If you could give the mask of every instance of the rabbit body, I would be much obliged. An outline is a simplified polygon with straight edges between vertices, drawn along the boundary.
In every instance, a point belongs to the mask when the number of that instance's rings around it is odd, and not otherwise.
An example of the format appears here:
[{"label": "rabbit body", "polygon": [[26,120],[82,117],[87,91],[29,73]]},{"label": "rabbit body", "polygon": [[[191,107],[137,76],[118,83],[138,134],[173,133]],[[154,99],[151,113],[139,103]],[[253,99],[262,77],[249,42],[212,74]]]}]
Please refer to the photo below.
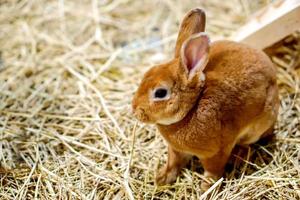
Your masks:
[{"label": "rabbit body", "polygon": [[[224,168],[235,145],[247,145],[252,144],[271,131],[276,121],[279,105],[278,90],[276,82],[276,69],[270,60],[262,51],[254,49],[246,45],[230,41],[218,41],[210,43],[207,35],[203,33],[205,26],[205,16],[203,10],[195,9],[189,12],[183,20],[177,41],[174,59],[166,63],[151,68],[145,75],[134,97],[132,104],[135,115],[141,121],[156,124],[160,132],[168,144],[168,160],[166,164],[159,172],[156,179],[158,184],[166,184],[175,181],[182,167],[186,165],[193,155],[199,157],[204,169],[204,176],[215,180],[222,176]],[[210,183],[204,181],[200,187],[204,190],[208,189]]]}]

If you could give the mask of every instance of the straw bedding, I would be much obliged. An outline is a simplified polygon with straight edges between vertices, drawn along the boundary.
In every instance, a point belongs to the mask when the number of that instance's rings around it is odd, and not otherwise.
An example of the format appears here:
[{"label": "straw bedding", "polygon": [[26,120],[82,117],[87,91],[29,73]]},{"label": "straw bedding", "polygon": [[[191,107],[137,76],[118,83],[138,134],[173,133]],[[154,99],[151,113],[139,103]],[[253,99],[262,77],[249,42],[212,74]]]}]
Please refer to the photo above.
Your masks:
[{"label": "straw bedding", "polygon": [[179,23],[185,12],[194,7],[202,7],[207,11],[208,19],[207,30],[213,39],[228,37],[242,25],[253,12],[268,3],[267,1],[233,0],[221,2],[217,0],[204,1],[156,0],[152,1],[126,0],[103,1],[91,0],[40,0],[0,0],[0,7],[0,199],[205,199],[300,199],[300,193],[300,121],[300,84],[299,80],[300,70],[299,54],[300,48],[300,34],[296,33],[290,36],[267,51],[278,68],[278,83],[280,87],[281,108],[275,131],[277,137],[266,144],[254,144],[248,151],[246,156],[228,165],[225,176],[216,183],[208,195],[200,193],[200,185],[202,169],[197,160],[193,160],[190,167],[185,169],[175,184],[156,188],[154,181],[157,168],[166,161],[166,147],[155,127],[137,122],[130,113],[130,101],[142,75],[152,64],[164,61],[172,55]]}]

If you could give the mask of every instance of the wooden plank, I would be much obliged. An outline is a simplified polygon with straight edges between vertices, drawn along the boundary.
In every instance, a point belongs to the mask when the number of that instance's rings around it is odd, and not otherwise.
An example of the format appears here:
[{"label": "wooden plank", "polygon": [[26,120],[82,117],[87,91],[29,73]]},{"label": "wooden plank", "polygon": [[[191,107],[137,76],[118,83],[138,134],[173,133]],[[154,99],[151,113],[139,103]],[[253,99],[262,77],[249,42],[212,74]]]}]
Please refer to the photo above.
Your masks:
[{"label": "wooden plank", "polygon": [[271,45],[297,30],[300,30],[300,0],[279,0],[256,13],[251,20],[236,33],[231,39],[240,42],[245,43],[256,48],[263,49]]}]

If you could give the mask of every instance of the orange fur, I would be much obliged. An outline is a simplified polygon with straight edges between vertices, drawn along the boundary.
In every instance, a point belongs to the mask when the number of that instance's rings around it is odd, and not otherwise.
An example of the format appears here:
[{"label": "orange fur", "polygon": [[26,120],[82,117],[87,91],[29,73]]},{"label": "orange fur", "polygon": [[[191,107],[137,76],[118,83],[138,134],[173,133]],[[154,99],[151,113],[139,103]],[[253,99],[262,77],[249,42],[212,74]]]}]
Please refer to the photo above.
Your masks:
[{"label": "orange fur", "polygon": [[[153,67],[146,73],[133,100],[133,109],[137,118],[144,122],[155,123],[162,135],[169,145],[169,153],[167,165],[159,172],[157,179],[158,184],[165,184],[174,181],[180,170],[187,162],[189,155],[196,155],[200,160],[204,168],[206,176],[216,179],[222,176],[224,168],[233,148],[236,144],[247,145],[255,142],[269,129],[273,126],[276,120],[279,106],[278,94],[276,82],[276,70],[270,60],[262,51],[253,49],[245,45],[229,41],[218,41],[211,44],[208,54],[209,60],[205,67],[204,71],[199,71],[192,80],[188,80],[179,47],[184,48],[183,40],[188,40],[193,34],[203,31],[205,25],[201,24],[205,18],[203,11],[196,9],[189,12],[184,19],[180,30],[176,47],[175,58],[170,62]],[[171,98],[165,101],[152,102],[149,93],[162,84],[171,89]],[[201,73],[206,74],[206,81],[200,79]],[[205,191],[209,185],[204,182],[202,187]],[[173,122],[169,124],[161,124],[161,121]],[[203,27],[199,29],[194,26]]]}]

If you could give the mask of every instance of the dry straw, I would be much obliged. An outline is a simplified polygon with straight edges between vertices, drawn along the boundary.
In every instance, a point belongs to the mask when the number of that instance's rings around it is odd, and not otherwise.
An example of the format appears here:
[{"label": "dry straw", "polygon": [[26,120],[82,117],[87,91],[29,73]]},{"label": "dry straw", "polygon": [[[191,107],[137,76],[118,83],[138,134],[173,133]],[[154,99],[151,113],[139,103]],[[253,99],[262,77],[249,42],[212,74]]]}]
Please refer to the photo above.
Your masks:
[{"label": "dry straw", "polygon": [[229,165],[224,178],[215,183],[212,189],[203,194],[199,191],[202,169],[194,158],[189,169],[185,169],[175,184],[157,188],[154,183],[154,176],[157,169],[166,159],[166,147],[161,137],[153,126],[138,123],[130,113],[130,100],[144,71],[151,65],[167,59],[172,55],[179,21],[187,10],[194,7],[203,7],[208,13],[208,32],[215,39],[229,36],[248,19],[251,13],[268,3],[268,1],[235,0],[225,1],[214,0],[206,1],[156,0],[152,1],[128,0],[71,0],[0,0],[0,158],[1,162],[0,175],[0,199],[209,199],[300,199],[300,169],[299,165],[300,149],[300,125],[299,68],[300,34],[296,33],[268,51],[274,62],[278,67],[278,81],[280,88],[281,106],[279,120],[275,130],[277,137],[267,144],[255,144],[249,149],[246,158],[236,158],[239,162]]}]

